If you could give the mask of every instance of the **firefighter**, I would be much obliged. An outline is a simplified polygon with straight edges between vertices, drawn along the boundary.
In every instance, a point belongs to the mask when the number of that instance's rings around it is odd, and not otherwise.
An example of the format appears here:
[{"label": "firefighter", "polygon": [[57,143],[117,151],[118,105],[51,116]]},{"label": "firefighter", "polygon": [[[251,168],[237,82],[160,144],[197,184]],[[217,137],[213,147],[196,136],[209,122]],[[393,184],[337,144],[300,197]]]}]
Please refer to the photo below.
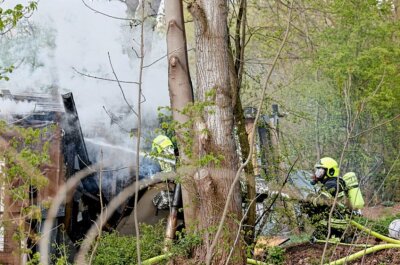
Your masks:
[{"label": "firefighter", "polygon": [[[182,216],[178,217],[178,209],[182,207],[182,203],[181,184],[177,183],[176,182],[174,190],[164,190],[155,195],[152,201],[157,210],[169,210],[169,215],[167,221],[165,239],[164,250],[168,252],[178,227],[182,228],[183,224],[183,220]],[[155,153],[155,158],[159,161],[162,172],[171,172],[175,170],[176,160],[176,155],[178,152],[175,153],[174,146],[170,138],[164,135],[159,135],[152,141],[152,150],[153,156]]]},{"label": "firefighter", "polygon": [[162,171],[165,172],[170,172],[172,171],[175,164],[175,161],[174,146],[170,138],[164,135],[159,135],[153,140],[152,145],[152,152],[153,156],[159,163]]},{"label": "firefighter", "polygon": [[[313,174],[311,184],[317,186],[317,193],[309,195],[307,199],[308,203],[305,206],[305,211],[308,215],[310,221],[316,228],[313,234],[313,239],[325,239],[328,233],[328,225],[329,213],[336,196],[337,198],[337,202],[331,221],[331,234],[335,237],[341,238],[345,241],[350,240],[351,236],[347,223],[345,219],[346,216],[351,213],[351,209],[347,206],[346,199],[346,184],[343,179],[339,176],[340,170],[337,162],[333,159],[329,157],[324,157],[315,164],[315,173]],[[343,235],[345,231],[347,235]]]}]

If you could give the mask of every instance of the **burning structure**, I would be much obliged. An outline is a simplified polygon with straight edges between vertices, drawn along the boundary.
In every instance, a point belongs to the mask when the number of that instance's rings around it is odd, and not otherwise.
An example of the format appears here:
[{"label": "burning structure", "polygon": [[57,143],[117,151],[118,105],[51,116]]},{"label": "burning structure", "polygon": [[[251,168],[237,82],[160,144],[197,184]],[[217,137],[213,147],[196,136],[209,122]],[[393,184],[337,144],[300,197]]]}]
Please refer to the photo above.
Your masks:
[{"label": "burning structure", "polygon": [[[33,215],[39,216],[42,210],[45,217],[45,210],[44,203],[54,196],[65,180],[64,175],[64,162],[61,149],[62,145],[62,133],[61,122],[63,110],[50,96],[38,95],[34,96],[22,95],[13,95],[7,90],[3,90],[0,95],[3,108],[0,114],[2,119],[1,132],[1,149],[0,158],[2,162],[1,175],[1,211],[0,260],[1,264],[19,264],[28,257],[18,250],[22,248],[34,248],[33,231],[40,231],[40,223]],[[28,145],[48,158],[45,163],[40,163],[40,174],[46,178],[47,185],[33,184],[37,176],[34,169],[27,164],[23,170],[19,164],[25,158],[36,158],[27,150]],[[30,128],[31,136],[28,132],[28,138],[36,133],[36,139],[26,139],[17,128]],[[61,210],[59,216],[64,216],[64,209]],[[26,231],[25,235],[32,235],[26,237],[22,235],[22,231]],[[27,173],[21,171],[29,171]]]},{"label": "burning structure", "polygon": [[[69,93],[61,96],[32,94],[26,95],[13,95],[7,90],[1,90],[0,99],[2,106],[6,106],[0,113],[0,171],[1,175],[0,204],[1,221],[0,226],[0,264],[20,264],[29,259],[29,255],[38,251],[36,244],[40,233],[42,224],[47,215],[48,205],[65,182],[77,172],[93,164],[88,151],[92,154],[98,152],[110,155],[116,152],[115,146],[90,141],[87,149],[81,129],[73,95]],[[135,175],[130,166],[121,168],[105,169],[99,173],[94,173],[84,178],[71,194],[67,194],[65,203],[59,210],[50,243],[59,242],[61,233],[73,242],[82,239],[97,217],[101,210],[101,206],[105,205],[125,187],[132,183]],[[40,165],[39,174],[43,176],[47,185],[38,185],[34,183],[31,175],[27,174],[25,182],[21,182],[22,174],[9,171],[14,162],[9,159],[10,155],[14,152],[15,157],[23,151],[32,148],[32,144],[27,144],[14,148],[13,141],[22,141],[17,130],[10,128],[24,128],[36,134],[35,149],[46,158]],[[152,223],[167,216],[168,209],[159,211],[151,200],[166,186],[160,184],[154,189],[141,190],[139,194],[140,209],[143,209],[143,214],[139,217],[141,221],[148,221]],[[127,200],[113,215],[108,222],[105,229],[116,229],[125,234],[133,234],[132,222],[130,215],[132,211],[134,202],[133,198]],[[142,179],[148,177],[161,170],[158,164],[150,159],[142,158],[139,174]],[[27,196],[18,197],[14,191],[21,192],[21,187]],[[92,156],[93,162],[103,162],[96,161],[96,156]],[[103,185],[98,185],[101,179]],[[121,154],[121,150],[116,151]]]}]

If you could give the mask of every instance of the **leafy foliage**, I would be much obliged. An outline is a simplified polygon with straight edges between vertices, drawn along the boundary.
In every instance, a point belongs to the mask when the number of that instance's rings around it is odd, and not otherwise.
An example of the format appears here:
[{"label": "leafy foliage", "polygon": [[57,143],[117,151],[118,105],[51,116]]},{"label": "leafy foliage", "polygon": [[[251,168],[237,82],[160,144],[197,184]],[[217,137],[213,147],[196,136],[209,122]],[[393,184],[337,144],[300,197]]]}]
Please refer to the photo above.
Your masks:
[{"label": "leafy foliage", "polygon": [[[50,127],[41,129],[25,128],[14,126],[8,126],[4,121],[0,121],[0,133],[2,141],[0,145],[0,160],[4,161],[5,165],[2,169],[0,176],[0,180],[1,184],[4,188],[4,196],[10,198],[9,205],[16,205],[13,207],[20,207],[20,216],[12,216],[12,218],[2,218],[2,225],[12,225],[17,227],[17,230],[12,237],[19,242],[25,238],[29,237],[34,241],[38,240],[34,231],[30,231],[30,226],[25,226],[25,221],[41,221],[41,209],[39,205],[31,203],[37,193],[48,185],[48,180],[41,171],[41,167],[49,162],[49,144],[48,139],[54,132],[54,128]],[[30,250],[21,250],[25,252]]]},{"label": "leafy foliage", "polygon": [[4,9],[0,7],[0,34],[4,34],[5,31],[9,30],[13,27],[15,27],[18,21],[25,16],[28,15],[37,8],[37,2],[35,1],[30,1],[27,6],[23,6],[22,4],[18,4],[13,7],[15,8]]},{"label": "leafy foliage", "polygon": [[[169,107],[158,107],[158,117],[161,128],[156,129],[156,133],[161,133],[169,137],[176,148],[177,146],[177,138],[175,131],[180,131],[183,139],[179,141],[180,145],[179,148],[191,159],[195,158],[195,154],[193,152],[194,141],[193,130],[197,129],[201,130],[197,133],[202,135],[200,136],[208,139],[209,131],[205,126],[202,120],[202,114],[205,113],[209,114],[214,112],[216,89],[212,89],[206,93],[204,102],[196,102],[192,104],[188,104],[180,113],[189,117],[188,121],[184,123],[179,123],[174,121]],[[211,152],[208,154],[203,154],[198,157],[195,163],[199,166],[204,166],[212,164],[218,166],[224,160],[224,156],[217,153],[218,149],[216,152]]]},{"label": "leafy foliage", "polygon": [[[25,6],[18,4],[12,8],[4,9],[0,5],[0,38],[16,26],[18,22],[24,17],[27,17],[31,15],[33,11],[37,10],[37,1],[31,1]],[[0,80],[4,79],[4,80],[8,81],[9,79],[8,74],[14,70],[14,66],[10,65],[11,66],[0,66]]]},{"label": "leafy foliage", "polygon": [[275,247],[271,247],[267,248],[267,258],[266,260],[272,264],[277,265],[283,264],[284,260],[285,260],[284,257],[285,251],[282,247],[276,246]]},{"label": "leafy foliage", "polygon": [[[399,38],[400,20],[395,17],[394,2],[370,0],[362,1],[330,1],[304,1],[296,3],[289,40],[285,45],[283,52],[267,89],[268,97],[265,101],[265,114],[270,115],[268,110],[271,103],[280,103],[281,110],[289,114],[280,120],[281,155],[291,160],[300,155],[301,169],[312,168],[317,158],[323,156],[330,156],[339,160],[344,149],[344,154],[341,168],[341,172],[355,171],[360,178],[360,185],[368,198],[379,189],[379,200],[391,200],[398,199],[400,185],[394,176],[398,175],[400,167],[396,159],[399,147],[398,139],[400,130],[398,121],[395,117],[400,114],[400,83],[398,71],[400,58]],[[248,43],[246,49],[246,75],[242,89],[242,100],[245,106],[253,106],[258,103],[260,91],[270,63],[280,43],[288,12],[288,5],[272,1],[264,2],[250,1],[248,5]],[[351,136],[345,149],[344,145],[348,136]]]},{"label": "leafy foliage", "polygon": [[[327,7],[331,14],[330,18],[335,25],[326,28],[317,38],[320,45],[317,52],[315,67],[330,79],[335,89],[341,92],[343,101],[349,105],[346,113],[341,113],[350,124],[355,121],[352,135],[360,135],[349,143],[350,152],[346,153],[344,164],[344,168],[356,168],[358,176],[365,176],[371,168],[371,163],[379,157],[375,154],[381,152],[383,143],[387,161],[383,166],[388,169],[394,163],[392,156],[396,154],[399,146],[397,141],[392,141],[399,136],[393,129],[398,133],[399,123],[390,123],[376,131],[371,131],[363,135],[363,131],[367,130],[382,120],[389,119],[399,114],[400,90],[400,82],[398,72],[398,66],[400,51],[398,40],[400,25],[399,21],[393,18],[392,1],[381,1],[369,0],[367,1],[332,1]],[[386,178],[385,174],[377,174],[375,180],[376,185]],[[399,168],[396,164],[391,174],[398,172]],[[374,180],[368,184],[374,186]]]},{"label": "leafy foliage", "polygon": [[[136,248],[136,238],[132,236],[122,236],[115,232],[103,234],[100,240],[93,262],[94,265],[111,264],[136,264],[137,259]],[[165,224],[161,223],[153,225],[140,224],[141,238],[140,242],[141,248],[141,259],[144,260],[154,257],[162,253],[164,245],[164,238]],[[195,234],[187,234],[184,230],[177,233],[177,239],[171,247],[170,251],[174,257],[185,257],[189,254],[193,247],[197,246],[200,242],[200,237]]]},{"label": "leafy foliage", "polygon": [[183,229],[182,231],[177,231],[176,234],[176,240],[172,246],[171,247],[171,253],[176,257],[187,257],[190,253],[193,248],[201,244],[201,239],[200,235],[196,234],[185,233],[187,231]]},{"label": "leafy foliage", "polygon": [[[115,232],[103,234],[101,238],[92,264],[96,265],[109,264],[121,265],[130,264],[136,264],[137,259],[136,246],[136,238],[131,236],[122,236]],[[141,234],[141,238],[140,242],[141,248],[141,259],[144,260],[161,254],[163,248],[164,234],[164,227],[161,223],[153,226],[141,224],[140,228]]]}]

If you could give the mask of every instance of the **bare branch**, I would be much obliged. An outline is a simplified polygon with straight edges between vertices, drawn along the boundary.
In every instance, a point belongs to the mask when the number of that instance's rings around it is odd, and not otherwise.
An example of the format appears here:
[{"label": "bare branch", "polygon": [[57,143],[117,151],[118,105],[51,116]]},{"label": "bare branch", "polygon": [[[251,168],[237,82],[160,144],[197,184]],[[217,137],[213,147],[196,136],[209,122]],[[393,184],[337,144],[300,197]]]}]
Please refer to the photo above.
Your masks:
[{"label": "bare branch", "polygon": [[[137,58],[140,59],[140,57],[138,53],[134,47],[132,47],[132,49],[134,52]],[[135,42],[134,38],[133,41]]]},{"label": "bare branch", "polygon": [[[102,191],[102,184],[103,178],[102,180],[103,172],[103,151],[101,148],[101,159],[99,171],[99,189],[100,209],[100,216],[103,216],[104,212],[104,207]],[[92,252],[90,256],[89,264],[92,264],[93,259],[98,247],[101,237],[101,229],[104,224],[102,221],[99,226],[96,226],[99,235],[96,239],[95,246],[94,244]]]},{"label": "bare branch", "polygon": [[235,240],[232,247],[226,260],[225,265],[228,265],[235,248],[239,240],[243,224],[245,220],[246,219],[251,207],[261,195],[260,193],[258,196],[257,196],[249,203],[247,208],[241,220],[240,221],[239,226],[237,231]]},{"label": "bare branch", "polygon": [[[140,35],[140,58],[139,79],[138,102],[137,100],[138,108],[138,114],[137,116],[138,120],[137,124],[138,130],[137,135],[138,135],[136,143],[136,149],[137,155],[140,151],[141,135],[142,114],[141,105],[143,74],[144,58],[145,54],[144,47],[144,25],[142,20]],[[135,188],[134,205],[134,221],[136,237],[136,241],[137,259],[138,265],[141,265],[141,256],[140,235],[138,219],[137,211],[139,187],[139,162],[140,164],[139,156],[136,156],[136,178],[134,188]],[[144,19],[144,15],[145,11],[144,4],[142,4],[141,13],[141,18]]]},{"label": "bare branch", "polygon": [[[147,65],[143,66],[143,68],[146,68],[151,66],[155,64],[163,59],[167,57],[171,54],[175,53],[175,52],[180,50],[181,49],[183,48],[179,48],[177,49],[176,49],[157,59],[151,63]],[[187,51],[195,50],[193,49],[194,48],[190,49]]]},{"label": "bare branch", "polygon": [[84,5],[89,9],[98,14],[104,15],[104,16],[115,19],[119,20],[128,21],[132,21],[137,22],[137,20],[133,18],[124,18],[110,15],[99,11],[93,8],[86,3],[85,0],[81,0]]},{"label": "bare branch", "polygon": [[[122,127],[119,123],[119,122],[114,116],[111,112],[107,111],[107,110],[104,105],[103,108],[106,113],[110,118],[111,122],[117,124],[117,125],[121,130],[122,131],[127,133],[131,133],[130,132]],[[137,115],[136,112],[135,115]]]},{"label": "bare branch", "polygon": [[106,81],[117,82],[129,84],[138,84],[138,82],[131,81],[127,81],[112,79],[101,77],[95,76],[78,71],[76,68],[72,67],[73,70],[77,73],[83,76],[95,79]]},{"label": "bare branch", "polygon": [[258,219],[255,224],[256,225],[261,221],[263,216],[269,211],[270,211],[273,206],[275,203],[277,199],[281,194],[283,189],[287,182],[289,178],[290,174],[292,171],[300,156],[297,156],[296,160],[292,164],[288,172],[287,173],[283,183],[282,184],[278,192],[274,198],[273,199],[269,207],[262,213]]},{"label": "bare branch", "polygon": [[[235,241],[233,246],[232,247],[226,262],[225,264],[228,265],[231,257],[233,253],[235,247],[237,243],[241,232],[241,228],[246,217],[249,211],[251,206],[257,199],[262,194],[259,194],[250,202],[245,213],[244,214],[240,222]],[[274,198],[270,205],[266,211],[264,211],[263,215],[270,210],[275,203],[275,202],[282,192],[283,189],[286,184],[293,169],[299,158],[299,156],[298,156],[287,173],[286,177],[280,189]],[[257,221],[255,225],[258,225],[256,224],[260,221]],[[262,217],[263,216],[259,217],[262,218]]]},{"label": "bare branch", "polygon": [[[124,100],[131,110],[137,117],[138,115],[130,104],[126,98],[125,94],[122,87],[116,74],[111,60],[110,54],[108,51],[108,57],[111,68],[120,89],[123,96]],[[139,82],[139,89],[140,91],[140,86],[141,86]]]},{"label": "bare branch", "polygon": [[384,125],[391,122],[392,121],[396,119],[400,118],[400,114],[397,114],[396,116],[379,124],[377,124],[377,125],[365,130],[360,132],[355,135],[350,137],[350,139],[355,138],[367,132],[371,131]]}]

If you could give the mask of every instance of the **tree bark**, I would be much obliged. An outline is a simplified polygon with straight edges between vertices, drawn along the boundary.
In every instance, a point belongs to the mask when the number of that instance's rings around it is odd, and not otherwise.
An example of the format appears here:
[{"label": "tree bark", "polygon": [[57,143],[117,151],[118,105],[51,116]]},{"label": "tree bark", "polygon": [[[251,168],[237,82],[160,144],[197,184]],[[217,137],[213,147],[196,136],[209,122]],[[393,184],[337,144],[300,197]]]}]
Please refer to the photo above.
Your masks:
[{"label": "tree bark", "polygon": [[[206,103],[200,114],[202,119],[198,124],[199,139],[198,154],[198,159],[204,162],[204,158],[208,158],[209,163],[194,177],[198,198],[196,207],[198,220],[197,229],[202,233],[202,245],[195,250],[195,254],[199,261],[204,261],[211,242],[214,236],[229,189],[233,182],[238,166],[238,159],[234,137],[233,126],[232,90],[230,85],[228,56],[227,5],[225,0],[205,1],[198,0],[191,3],[188,7],[193,17],[195,28],[197,98],[201,104]],[[226,231],[221,238],[219,246],[213,253],[213,264],[224,264],[235,239],[239,228],[237,222],[241,217],[241,200],[239,184],[236,184],[234,196],[229,205],[229,212],[225,226]],[[239,240],[230,264],[244,264],[244,251],[241,246],[241,240]],[[213,102],[212,106],[207,104]]]},{"label": "tree bark", "polygon": [[[182,1],[176,0],[166,0],[165,9],[167,29],[167,47],[169,68],[168,69],[168,83],[173,119],[181,125],[188,121],[190,118],[182,113],[185,107],[193,102],[193,95],[192,88],[188,66],[186,38],[183,14]],[[193,184],[188,180],[186,183],[184,180],[182,187],[182,193],[183,205],[185,210],[184,215],[186,227],[190,228],[195,215],[190,205],[192,200],[189,190]],[[191,128],[177,128],[176,132],[181,164],[186,165],[190,163],[189,157],[186,153],[187,148],[186,144],[185,136]]]},{"label": "tree bark", "polygon": [[[248,156],[250,151],[249,136],[246,130],[244,113],[240,97],[240,87],[238,75],[240,75],[237,69],[234,65],[232,56],[233,55],[229,54],[230,72],[230,79],[232,91],[234,119],[237,131],[238,138],[243,162],[245,161]],[[252,243],[254,236],[254,232],[256,217],[256,206],[255,202],[251,203],[256,196],[255,180],[254,173],[255,175],[253,163],[248,163],[244,169],[245,175],[246,173],[247,186],[246,203],[250,208],[248,212],[248,216],[246,220],[246,225],[245,229],[246,233],[245,239],[248,244]]]},{"label": "tree bark", "polygon": [[[235,49],[230,48],[231,52],[229,54],[230,74],[232,90],[234,117],[241,153],[243,163],[248,156],[250,151],[249,135],[246,130],[244,113],[240,96],[240,93],[244,68],[244,57],[246,25],[247,4],[247,0],[241,0],[238,4],[239,8],[236,19],[236,23],[234,43]],[[252,244],[254,239],[254,235],[256,216],[256,204],[254,201],[256,196],[255,177],[255,173],[254,169],[257,165],[253,163],[248,163],[244,169],[246,176],[247,183],[246,204],[249,208],[245,224],[245,239],[247,244]],[[231,46],[229,40],[227,45]]]},{"label": "tree bark", "polygon": [[393,4],[394,8],[394,17],[396,21],[400,19],[400,0],[394,0]]}]

